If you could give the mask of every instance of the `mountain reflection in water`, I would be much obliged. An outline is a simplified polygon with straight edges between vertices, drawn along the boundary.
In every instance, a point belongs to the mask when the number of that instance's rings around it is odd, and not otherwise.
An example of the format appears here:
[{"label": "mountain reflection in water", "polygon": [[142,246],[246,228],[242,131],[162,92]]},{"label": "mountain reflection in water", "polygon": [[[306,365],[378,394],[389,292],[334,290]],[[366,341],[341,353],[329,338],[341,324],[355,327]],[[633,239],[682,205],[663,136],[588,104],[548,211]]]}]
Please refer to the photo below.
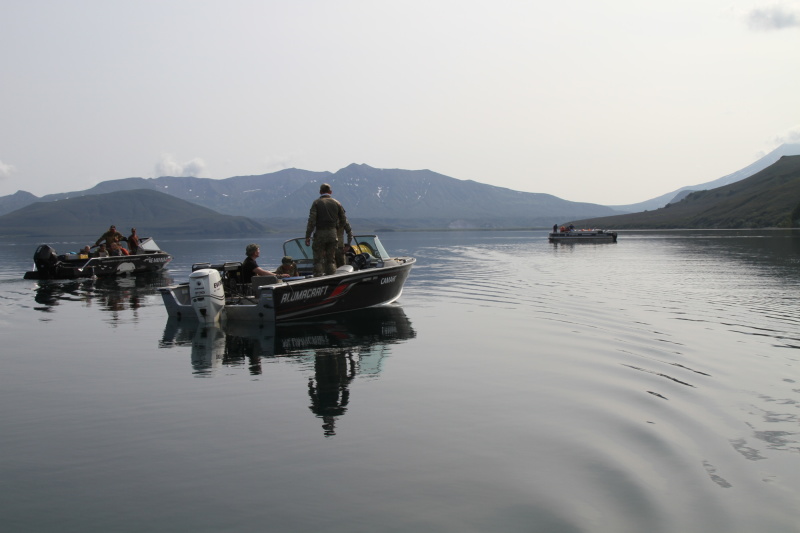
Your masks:
[{"label": "mountain reflection in water", "polygon": [[159,348],[191,345],[191,365],[196,377],[212,377],[219,367],[247,367],[251,375],[262,375],[262,359],[281,357],[313,358],[313,376],[309,376],[308,389],[311,411],[323,421],[322,427],[326,436],[334,435],[336,420],[346,412],[350,394],[349,386],[357,375],[379,375],[387,345],[414,338],[416,334],[402,308],[397,306],[383,306],[303,321],[274,324],[256,324],[240,323],[217,325],[205,325],[193,320],[168,319]]}]

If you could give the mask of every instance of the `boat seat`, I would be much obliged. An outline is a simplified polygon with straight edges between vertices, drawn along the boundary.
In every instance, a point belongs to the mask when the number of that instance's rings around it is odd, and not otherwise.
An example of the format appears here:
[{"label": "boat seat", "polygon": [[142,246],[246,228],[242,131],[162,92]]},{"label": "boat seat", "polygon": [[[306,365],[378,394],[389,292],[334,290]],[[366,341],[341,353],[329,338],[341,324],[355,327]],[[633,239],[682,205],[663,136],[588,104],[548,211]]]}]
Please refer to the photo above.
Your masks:
[{"label": "boat seat", "polygon": [[221,273],[226,296],[239,300],[243,299],[248,300],[252,298],[254,291],[250,283],[243,283],[242,263],[237,261],[232,262],[226,262],[221,265],[212,265],[212,268],[218,269]]},{"label": "boat seat", "polygon": [[251,287],[255,294],[258,288],[264,285],[268,285],[278,283],[278,277],[273,275],[269,275],[267,276],[253,276],[251,280]]}]

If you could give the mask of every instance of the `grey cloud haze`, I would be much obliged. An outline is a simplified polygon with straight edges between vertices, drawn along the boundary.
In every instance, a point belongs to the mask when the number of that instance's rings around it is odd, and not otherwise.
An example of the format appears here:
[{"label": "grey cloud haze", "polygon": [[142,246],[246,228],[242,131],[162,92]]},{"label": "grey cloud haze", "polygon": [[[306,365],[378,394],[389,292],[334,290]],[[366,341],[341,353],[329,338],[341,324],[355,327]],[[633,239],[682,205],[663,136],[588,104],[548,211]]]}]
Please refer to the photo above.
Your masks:
[{"label": "grey cloud haze", "polygon": [[4,179],[9,178],[16,168],[13,165],[7,164],[0,160],[0,180]]},{"label": "grey cloud haze", "polygon": [[206,165],[202,159],[196,158],[183,163],[179,163],[169,154],[163,154],[161,159],[155,167],[155,171],[156,177],[164,176],[185,177],[204,177]]},{"label": "grey cloud haze", "polygon": [[778,145],[785,144],[796,144],[800,143],[800,125],[792,128],[783,134],[776,137],[774,144]]},{"label": "grey cloud haze", "polygon": [[765,31],[786,29],[789,28],[800,28],[800,9],[796,7],[783,5],[774,5],[752,9],[747,15],[746,18],[749,26],[753,29]]}]

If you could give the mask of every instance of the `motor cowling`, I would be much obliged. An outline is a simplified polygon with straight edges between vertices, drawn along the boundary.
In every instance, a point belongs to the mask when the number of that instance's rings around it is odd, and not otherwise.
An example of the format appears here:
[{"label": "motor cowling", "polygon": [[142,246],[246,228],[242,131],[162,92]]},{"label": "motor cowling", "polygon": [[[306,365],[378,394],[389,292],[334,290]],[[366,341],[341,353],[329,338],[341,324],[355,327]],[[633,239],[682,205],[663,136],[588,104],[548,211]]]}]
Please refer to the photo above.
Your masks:
[{"label": "motor cowling", "polygon": [[36,250],[34,254],[34,263],[37,270],[52,273],[55,269],[58,259],[55,250],[50,246],[42,243]]},{"label": "motor cowling", "polygon": [[215,269],[200,269],[191,273],[189,277],[189,292],[192,306],[199,320],[206,323],[218,322],[225,305],[225,298],[223,285],[220,273]]}]

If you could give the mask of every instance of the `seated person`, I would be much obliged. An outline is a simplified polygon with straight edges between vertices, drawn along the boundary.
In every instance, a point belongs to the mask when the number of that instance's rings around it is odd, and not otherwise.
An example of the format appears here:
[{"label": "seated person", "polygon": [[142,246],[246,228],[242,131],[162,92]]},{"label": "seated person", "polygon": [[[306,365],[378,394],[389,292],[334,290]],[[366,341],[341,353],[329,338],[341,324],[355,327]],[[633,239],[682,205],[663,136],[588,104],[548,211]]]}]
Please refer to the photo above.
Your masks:
[{"label": "seated person", "polygon": [[98,250],[96,257],[108,257],[109,255],[108,251],[105,244],[100,244]]},{"label": "seated person", "polygon": [[299,273],[295,263],[294,262],[292,257],[288,256],[284,256],[282,259],[282,264],[277,268],[275,272],[278,277],[295,277],[299,276]]},{"label": "seated person", "polygon": [[109,256],[118,256],[129,255],[129,251],[124,248],[117,242],[111,242],[109,249]]},{"label": "seated person", "polygon": [[257,265],[256,258],[260,256],[260,247],[256,244],[248,244],[246,248],[246,254],[247,256],[242,263],[242,283],[250,283],[253,276],[265,276],[276,275],[275,273],[265,270]]},{"label": "seated person", "polygon": [[89,245],[86,245],[80,250],[79,254],[81,255],[85,255],[89,258],[91,254],[91,250]]}]

